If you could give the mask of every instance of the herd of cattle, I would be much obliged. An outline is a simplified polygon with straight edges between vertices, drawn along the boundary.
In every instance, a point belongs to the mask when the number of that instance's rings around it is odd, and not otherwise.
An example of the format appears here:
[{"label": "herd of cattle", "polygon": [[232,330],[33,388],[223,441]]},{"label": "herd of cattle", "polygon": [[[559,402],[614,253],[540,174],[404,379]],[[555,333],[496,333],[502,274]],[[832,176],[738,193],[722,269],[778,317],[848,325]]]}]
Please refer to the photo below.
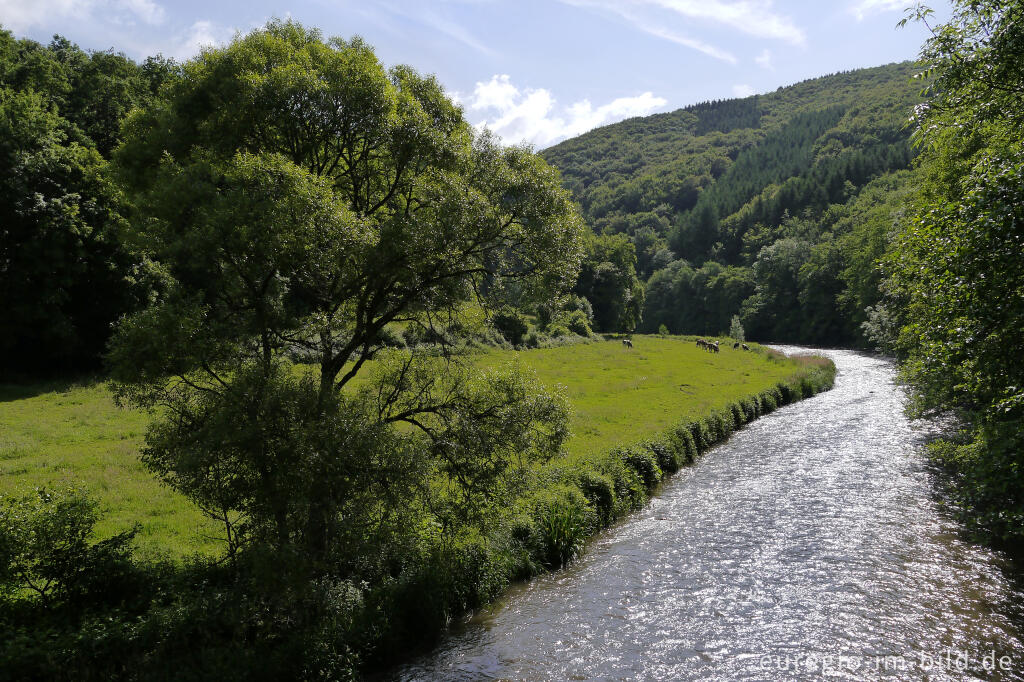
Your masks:
[{"label": "herd of cattle", "polygon": [[[717,353],[720,352],[719,341],[709,341],[699,338],[695,341],[697,346],[709,352]],[[733,344],[734,349],[742,348],[745,352],[750,350],[748,345],[738,341]],[[633,345],[630,339],[627,338],[622,340],[623,345],[628,348],[632,348]]]}]

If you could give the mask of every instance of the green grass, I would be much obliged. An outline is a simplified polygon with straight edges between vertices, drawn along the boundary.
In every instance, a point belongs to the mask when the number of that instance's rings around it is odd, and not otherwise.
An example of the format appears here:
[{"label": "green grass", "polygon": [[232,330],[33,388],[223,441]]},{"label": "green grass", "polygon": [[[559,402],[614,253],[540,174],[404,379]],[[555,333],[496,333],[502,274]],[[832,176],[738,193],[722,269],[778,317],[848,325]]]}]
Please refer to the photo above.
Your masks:
[{"label": "green grass", "polygon": [[[686,416],[700,416],[765,389],[795,374],[799,369],[792,362],[775,360],[764,354],[723,347],[721,353],[713,354],[697,348],[692,340],[676,337],[638,336],[633,338],[634,349],[626,349],[619,341],[519,352],[515,357],[526,366],[534,369],[547,386],[564,385],[573,408],[572,437],[567,446],[568,454],[581,454],[632,443],[660,433]],[[510,352],[490,351],[482,355],[482,364],[495,365],[508,361]]]},{"label": "green grass", "polygon": [[206,538],[217,530],[187,500],[163,485],[143,466],[138,456],[148,421],[147,413],[116,408],[107,387],[99,381],[79,384],[45,384],[30,386],[0,385],[0,492],[19,495],[39,486],[61,487],[71,485],[84,487],[100,503],[101,519],[96,531],[104,537],[140,523],[143,528],[137,538],[138,549],[145,555],[166,552],[176,556],[215,552],[219,545]]},{"label": "green grass", "polygon": [[[217,530],[183,498],[158,482],[142,465],[138,456],[148,418],[144,412],[116,408],[105,385],[97,381],[78,384],[0,385],[0,493],[22,493],[36,486],[81,485],[100,501],[103,519],[97,530],[105,536],[137,523],[142,525],[137,544],[143,553],[166,552],[173,556],[215,552],[219,545],[209,539]],[[545,386],[563,385],[573,407],[572,436],[566,448],[569,459],[656,436],[685,417],[698,417],[766,389],[798,373],[797,364],[724,346],[718,355],[699,350],[689,339],[637,336],[632,350],[615,341],[518,352],[489,350],[474,357],[479,366],[492,367],[514,360],[534,369]]]}]

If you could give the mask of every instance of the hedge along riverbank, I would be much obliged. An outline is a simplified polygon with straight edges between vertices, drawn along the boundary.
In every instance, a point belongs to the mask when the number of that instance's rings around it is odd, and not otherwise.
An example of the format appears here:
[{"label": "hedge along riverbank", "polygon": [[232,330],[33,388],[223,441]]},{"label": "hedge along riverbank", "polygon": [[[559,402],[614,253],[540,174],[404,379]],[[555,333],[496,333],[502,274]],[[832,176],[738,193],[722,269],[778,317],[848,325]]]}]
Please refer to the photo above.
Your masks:
[{"label": "hedge along riverbank", "polygon": [[685,416],[665,432],[634,444],[550,462],[535,472],[529,493],[517,500],[491,534],[466,536],[426,546],[394,580],[370,589],[357,617],[351,621],[352,646],[363,668],[387,667],[408,656],[410,648],[421,648],[435,641],[453,620],[492,601],[516,581],[565,566],[584,551],[587,541],[601,530],[645,505],[665,478],[691,463],[744,425],[781,407],[832,388],[836,371],[832,361],[817,356],[797,356],[798,372],[766,389],[704,414]]}]

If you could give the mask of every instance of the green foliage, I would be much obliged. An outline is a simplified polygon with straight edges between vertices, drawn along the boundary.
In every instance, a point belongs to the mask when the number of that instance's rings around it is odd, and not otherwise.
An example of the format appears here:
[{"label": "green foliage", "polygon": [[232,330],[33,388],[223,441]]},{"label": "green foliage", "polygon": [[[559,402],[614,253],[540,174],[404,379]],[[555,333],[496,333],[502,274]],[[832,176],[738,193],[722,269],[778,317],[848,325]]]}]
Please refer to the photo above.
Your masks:
[{"label": "green foliage", "polygon": [[0,29],[0,264],[0,298],[7,307],[0,329],[0,367],[28,375],[96,369],[110,333],[111,324],[124,314],[141,306],[152,286],[143,262],[130,256],[121,245],[118,229],[124,207],[117,190],[104,175],[105,158],[120,140],[120,122],[129,110],[151,100],[162,81],[173,76],[174,64],[151,59],[142,68],[124,56],[108,52],[86,53],[59,35],[46,47],[29,40],[17,40],[7,31]]},{"label": "green foliage", "polygon": [[633,331],[639,323],[644,300],[643,286],[636,276],[636,254],[634,244],[623,235],[605,235],[591,237],[574,292],[589,301],[593,308],[593,328],[599,332]]},{"label": "green foliage", "polygon": [[738,315],[733,315],[730,321],[728,336],[737,341],[741,342],[745,341],[745,331]]},{"label": "green foliage", "polygon": [[[820,390],[831,375],[757,353],[707,355],[687,340],[636,336],[636,352],[625,353],[617,341],[518,353],[522,373],[532,368],[546,384],[565,383],[575,409],[571,424],[576,433],[566,453],[547,458],[560,435],[542,427],[551,422],[530,416],[563,408],[538,390],[535,377],[510,378],[506,365],[511,351],[488,349],[472,359],[486,374],[467,373],[462,403],[430,460],[438,472],[420,506],[395,507],[390,517],[359,517],[375,533],[345,535],[353,543],[330,558],[334,574],[304,577],[310,556],[277,552],[271,539],[237,552],[232,562],[177,565],[136,575],[129,588],[107,591],[119,601],[124,594],[137,595],[114,612],[99,610],[74,624],[57,612],[35,609],[0,614],[0,653],[8,669],[27,679],[61,679],[93,674],[108,680],[131,675],[153,679],[317,678],[352,674],[394,661],[412,646],[429,644],[455,617],[494,598],[511,581],[559,565],[577,555],[594,532],[644,504],[662,476],[697,457],[690,426],[696,420],[710,437],[730,432],[739,404],[751,405],[753,395],[779,382],[800,386],[802,372]],[[337,470],[315,456],[336,436],[356,451],[367,425],[343,410],[367,404],[381,385],[421,385],[410,371],[435,376],[444,359],[433,366],[406,366],[403,351],[380,352],[369,368],[389,381],[364,381],[362,398],[344,393],[337,423],[288,427],[307,418],[314,381],[292,366],[261,387],[251,373],[232,382],[232,400],[258,402],[263,420],[232,412],[234,405],[207,400],[218,408],[203,416],[211,434],[219,434],[225,464],[241,456],[245,441],[269,440],[264,459],[270,477],[241,464],[236,491],[261,479],[283,487],[319,484],[310,472],[318,471],[347,496],[363,494],[350,479],[374,464],[358,462],[359,452],[342,453]],[[115,411],[99,389],[80,388],[32,397],[10,388],[0,406],[0,419],[13,426],[15,448],[30,448],[28,433],[52,442],[60,436],[39,434],[38,414],[48,414],[45,424],[69,422],[77,434],[108,412],[138,432],[143,422],[125,422],[139,413]],[[285,517],[291,529],[301,529],[309,516],[308,493],[290,488]],[[481,497],[465,498],[468,490],[488,492],[490,522],[479,525],[458,520],[482,509]],[[135,436],[110,430],[86,432],[104,444]],[[123,451],[117,459],[95,465],[105,473],[134,459],[134,451]],[[445,466],[477,485],[449,489]],[[121,479],[104,492],[103,505],[115,505],[125,484]],[[1,460],[23,467],[19,452],[0,442]],[[274,536],[274,518],[260,524],[250,519],[251,532]],[[215,463],[196,443],[188,453],[189,461]],[[102,480],[77,467],[73,472],[102,491]],[[338,499],[347,513],[359,513],[356,500]],[[146,501],[136,501],[138,517],[147,518]],[[492,420],[474,419],[472,412],[493,412]],[[29,417],[18,421],[20,403]],[[481,453],[467,448],[479,440]],[[379,487],[379,477],[362,483]],[[412,433],[390,434],[399,441]]]},{"label": "green foliage", "polygon": [[515,309],[505,309],[495,314],[492,318],[492,324],[504,337],[508,342],[516,346],[521,345],[524,337],[528,330],[529,326],[525,316]]},{"label": "green foliage", "polygon": [[[118,171],[138,210],[131,232],[134,245],[163,268],[167,284],[153,306],[121,322],[109,356],[120,399],[167,410],[151,429],[144,461],[223,524],[228,550],[254,544],[303,557],[317,576],[342,552],[361,557],[358,535],[373,524],[382,546],[415,529],[401,525],[405,505],[427,504],[423,491],[436,473],[449,489],[449,506],[437,505],[441,526],[479,522],[511,457],[529,460],[533,451],[550,453],[564,435],[556,400],[545,407],[516,387],[527,379],[516,373],[476,378],[451,366],[452,357],[419,347],[388,355],[357,393],[344,389],[381,350],[380,331],[399,321],[420,332],[410,342],[446,345],[469,300],[540,297],[567,287],[575,278],[581,222],[552,170],[523,148],[501,148],[486,136],[476,136],[435,80],[399,66],[387,73],[363,41],[331,41],[293,22],[276,22],[189,62],[164,91],[166,101],[134,112],[117,155]],[[320,371],[298,381],[279,358],[286,353],[300,355]],[[552,445],[541,446],[531,427],[538,418],[547,424]],[[522,319],[515,332],[514,342],[527,330]]]},{"label": "green foliage", "polygon": [[[1003,542],[1019,546],[1024,539],[1024,523],[1020,500],[1024,488],[1018,435],[1024,420],[1024,381],[1019,360],[1024,349],[1019,335],[1024,314],[1024,280],[1020,268],[1021,243],[1024,236],[1024,148],[1020,145],[1021,112],[1024,101],[1024,71],[1019,60],[1024,41],[1024,19],[1019,2],[988,0],[981,2],[954,2],[950,20],[933,28],[921,54],[929,102],[916,110],[916,140],[923,150],[923,181],[919,199],[906,219],[885,262],[887,299],[875,309],[870,323],[882,342],[901,354],[903,377],[913,389],[911,408],[916,415],[952,412],[964,423],[966,444],[937,447],[935,456],[957,473],[954,490],[973,525]],[[928,22],[931,10],[920,6],[909,17]]]},{"label": "green foliage", "polygon": [[35,493],[19,498],[7,496],[0,497],[0,595],[10,599],[23,590],[47,606],[58,605],[80,609],[87,605],[106,602],[116,603],[131,571],[131,541],[137,530],[127,531],[95,543],[89,541],[98,517],[97,503],[76,490],[56,491],[37,489]]},{"label": "green foliage", "polygon": [[[554,146],[542,154],[559,168],[597,234],[625,234],[634,244],[639,277],[647,282],[641,329],[653,333],[663,324],[673,333],[712,334],[728,329],[732,315],[740,315],[748,336],[824,345],[867,343],[861,326],[867,319],[866,308],[880,303],[875,262],[886,249],[894,215],[901,209],[901,199],[913,185],[906,172],[914,155],[905,123],[919,97],[910,79],[913,65],[901,64],[827,76],[752,98],[710,103],[608,126]],[[795,240],[807,246],[782,252],[763,251],[782,240]]]}]

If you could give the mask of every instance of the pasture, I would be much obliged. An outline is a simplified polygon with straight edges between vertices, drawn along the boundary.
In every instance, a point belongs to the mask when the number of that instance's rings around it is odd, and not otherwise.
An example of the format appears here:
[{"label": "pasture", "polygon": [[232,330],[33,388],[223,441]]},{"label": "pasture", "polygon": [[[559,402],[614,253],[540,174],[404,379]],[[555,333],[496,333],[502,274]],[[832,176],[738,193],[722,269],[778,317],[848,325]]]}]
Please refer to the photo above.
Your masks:
[{"label": "pasture", "polygon": [[[116,408],[105,383],[94,381],[74,384],[0,385],[0,494],[19,494],[38,486],[79,485],[100,501],[103,518],[96,531],[106,536],[139,522],[138,547],[143,554],[178,558],[195,553],[212,553],[219,547],[210,537],[216,530],[182,497],[161,484],[144,467],[138,458],[148,420],[147,413]],[[524,351],[482,350],[471,358],[480,367],[494,367],[513,361],[535,370],[541,383],[549,387],[562,385],[573,407],[572,430],[565,456],[572,458],[655,436],[684,417],[704,415],[731,402],[755,394],[801,371],[795,362],[773,358],[762,352],[743,352],[723,343],[722,353],[714,354],[698,349],[690,337],[635,336],[632,349],[616,341]]]}]

